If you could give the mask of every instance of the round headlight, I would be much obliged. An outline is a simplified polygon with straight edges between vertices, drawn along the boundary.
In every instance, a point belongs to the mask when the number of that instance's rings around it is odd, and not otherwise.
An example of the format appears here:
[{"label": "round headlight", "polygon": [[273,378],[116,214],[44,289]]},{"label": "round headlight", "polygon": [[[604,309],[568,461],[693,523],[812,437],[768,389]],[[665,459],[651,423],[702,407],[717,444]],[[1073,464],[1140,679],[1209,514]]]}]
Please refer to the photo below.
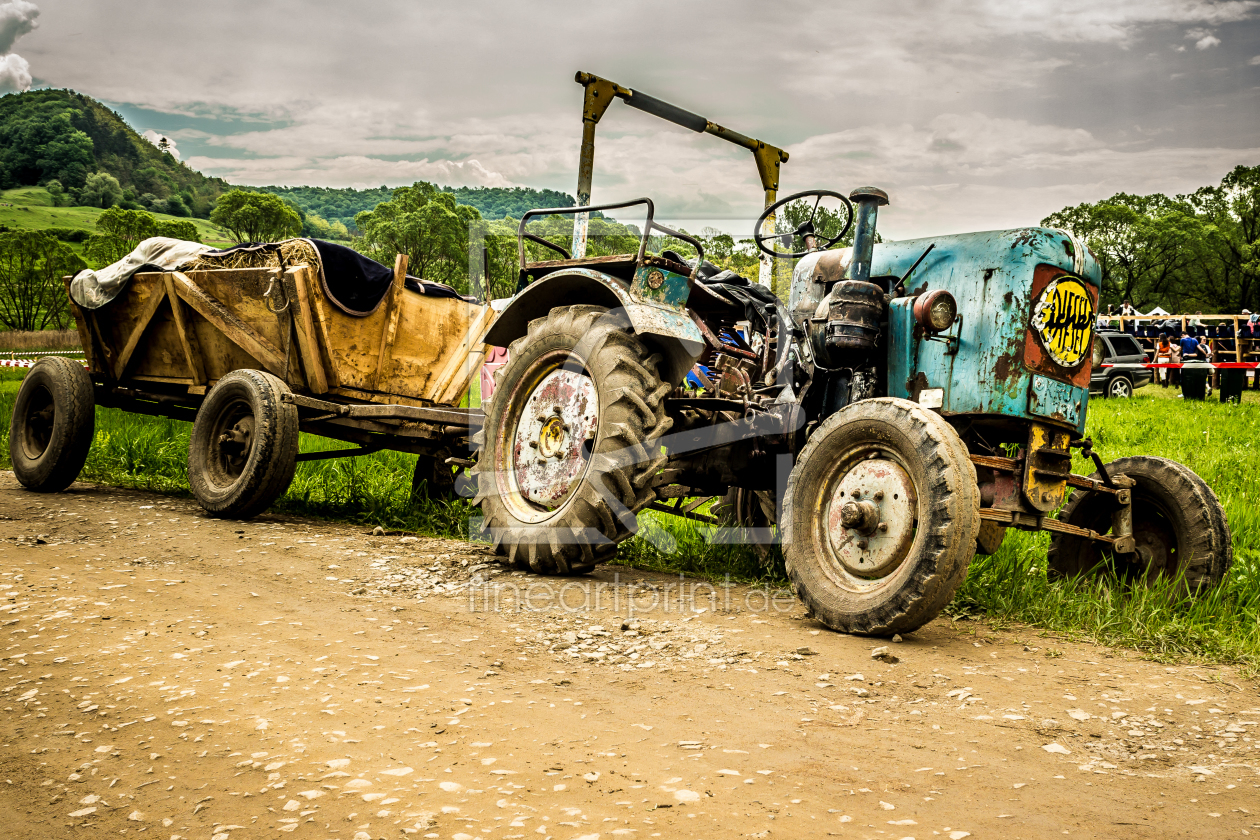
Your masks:
[{"label": "round headlight", "polygon": [[1092,367],[1097,367],[1102,364],[1104,357],[1104,350],[1102,338],[1096,335],[1093,340],[1091,360]]},{"label": "round headlight", "polygon": [[957,316],[957,305],[955,300],[949,292],[943,289],[937,289],[925,293],[919,296],[914,303],[913,312],[916,322],[926,331],[934,333],[948,330],[953,324]]}]

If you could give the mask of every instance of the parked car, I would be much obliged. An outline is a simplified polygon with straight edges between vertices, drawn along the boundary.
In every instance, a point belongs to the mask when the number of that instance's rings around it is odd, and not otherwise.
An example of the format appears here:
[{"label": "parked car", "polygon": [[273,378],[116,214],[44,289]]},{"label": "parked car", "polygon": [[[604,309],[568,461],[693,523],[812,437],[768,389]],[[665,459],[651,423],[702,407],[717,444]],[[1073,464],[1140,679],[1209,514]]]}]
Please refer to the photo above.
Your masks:
[{"label": "parked car", "polygon": [[1128,398],[1135,390],[1151,383],[1153,379],[1153,370],[1144,366],[1149,361],[1149,356],[1132,336],[1116,331],[1103,330],[1098,333],[1103,345],[1103,363],[1094,368],[1091,374],[1090,391],[1108,397]]}]

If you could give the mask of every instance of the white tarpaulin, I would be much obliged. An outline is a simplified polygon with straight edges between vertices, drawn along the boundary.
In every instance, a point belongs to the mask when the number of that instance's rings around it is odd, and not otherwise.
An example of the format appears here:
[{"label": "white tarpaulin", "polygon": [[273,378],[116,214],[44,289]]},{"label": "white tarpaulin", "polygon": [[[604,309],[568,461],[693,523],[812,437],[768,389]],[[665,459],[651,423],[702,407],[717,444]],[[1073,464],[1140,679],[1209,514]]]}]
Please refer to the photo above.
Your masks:
[{"label": "white tarpaulin", "polygon": [[71,280],[70,295],[77,304],[87,309],[97,309],[114,299],[125,287],[131,276],[145,266],[155,266],[162,270],[172,270],[200,255],[215,249],[206,245],[165,237],[154,237],[144,240],[129,254],[121,260],[99,270],[84,269]]},{"label": "white tarpaulin", "polygon": [[1171,313],[1165,310],[1161,307],[1157,306],[1145,315],[1150,316],[1157,316],[1168,317]]}]

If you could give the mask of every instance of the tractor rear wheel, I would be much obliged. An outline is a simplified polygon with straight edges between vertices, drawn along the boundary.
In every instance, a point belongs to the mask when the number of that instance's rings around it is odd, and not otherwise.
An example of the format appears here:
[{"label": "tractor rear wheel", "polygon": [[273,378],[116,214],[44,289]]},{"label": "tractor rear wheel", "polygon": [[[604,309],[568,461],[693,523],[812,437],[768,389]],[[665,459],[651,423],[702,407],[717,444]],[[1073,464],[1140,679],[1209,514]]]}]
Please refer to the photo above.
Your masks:
[{"label": "tractor rear wheel", "polygon": [[[1185,584],[1192,589],[1220,583],[1233,561],[1232,538],[1223,508],[1210,486],[1185,465],[1160,457],[1140,456],[1119,459],[1105,466],[1109,476],[1124,475],[1136,481],[1131,493],[1133,528],[1137,551],[1127,554],[1115,554],[1106,545],[1081,537],[1055,533],[1047,556],[1050,576],[1065,577],[1101,572],[1110,561],[1123,579],[1151,583],[1159,577],[1184,575]],[[1111,519],[1117,505],[1112,494],[1075,489],[1057,518],[1061,521],[1105,534],[1111,530]]]},{"label": "tractor rear wheel", "polygon": [[912,632],[932,620],[951,599],[975,551],[980,522],[976,475],[965,446],[953,428],[938,415],[907,400],[880,398],[856,402],[829,417],[812,435],[790,477],[783,512],[783,548],[788,572],[798,595],[815,617],[833,629],[856,634],[881,635]]},{"label": "tractor rear wheel", "polygon": [[666,460],[657,441],[673,424],[665,414],[664,399],[671,387],[660,379],[661,355],[652,353],[632,331],[626,315],[593,305],[559,307],[529,324],[527,335],[511,344],[508,363],[496,373],[496,387],[475,442],[481,448],[473,473],[483,517],[483,528],[512,565],[545,574],[582,573],[615,556],[617,544],[635,533],[636,513],[655,498],[651,482]]}]

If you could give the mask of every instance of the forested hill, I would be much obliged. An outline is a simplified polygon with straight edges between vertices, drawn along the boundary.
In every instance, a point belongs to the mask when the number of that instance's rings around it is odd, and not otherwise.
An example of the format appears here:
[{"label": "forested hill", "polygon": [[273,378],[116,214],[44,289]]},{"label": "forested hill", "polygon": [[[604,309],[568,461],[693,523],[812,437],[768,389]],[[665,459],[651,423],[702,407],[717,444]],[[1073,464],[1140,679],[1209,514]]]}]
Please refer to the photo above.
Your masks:
[{"label": "forested hill", "polygon": [[538,208],[571,207],[577,205],[574,196],[555,190],[541,190],[522,187],[502,188],[480,187],[442,187],[443,191],[453,194],[459,204],[474,206],[485,219],[520,218],[527,211]]},{"label": "forested hill", "polygon": [[[293,201],[307,213],[313,213],[329,221],[339,221],[353,230],[355,214],[373,210],[381,203],[393,197],[394,188],[384,187],[363,189],[345,188],[263,186],[250,188],[274,194]],[[440,187],[442,191],[453,194],[458,204],[475,207],[485,219],[519,218],[530,209],[546,207],[567,207],[576,205],[574,197],[562,192],[521,187],[503,188],[475,187]]]},{"label": "forested hill", "polygon": [[[230,188],[222,179],[206,177],[144,139],[117,114],[97,101],[76,91],[47,89],[0,96],[0,189],[43,184],[53,181],[71,197],[101,187],[98,172],[117,180],[111,188],[129,194],[128,202],[146,196],[145,207],[156,201],[164,202],[161,211],[182,215],[206,216],[218,196]],[[86,182],[98,175],[91,186]]]}]

